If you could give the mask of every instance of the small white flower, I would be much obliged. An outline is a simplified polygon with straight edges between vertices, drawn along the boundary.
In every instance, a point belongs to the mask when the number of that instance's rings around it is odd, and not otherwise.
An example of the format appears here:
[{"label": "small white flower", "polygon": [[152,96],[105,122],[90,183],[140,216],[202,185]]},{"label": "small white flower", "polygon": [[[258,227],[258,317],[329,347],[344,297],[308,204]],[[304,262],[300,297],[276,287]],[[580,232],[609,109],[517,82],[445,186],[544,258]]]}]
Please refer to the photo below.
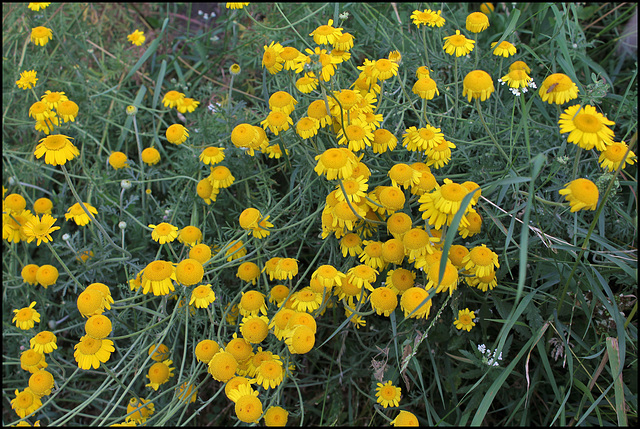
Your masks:
[{"label": "small white flower", "polygon": [[341,20],[345,20],[349,18],[349,13],[345,11],[346,12],[344,12],[339,15],[339,19]]},{"label": "small white flower", "polygon": [[118,227],[122,230],[126,229],[127,225],[127,223],[123,221],[121,221],[120,223],[119,221]]},{"label": "small white flower", "polygon": [[62,240],[66,242],[66,241],[70,240],[71,237],[70,234],[67,233],[63,234],[62,239]]},{"label": "small white flower", "polygon": [[130,180],[122,180],[120,185],[122,189],[127,190],[131,188],[132,186],[132,184]]}]

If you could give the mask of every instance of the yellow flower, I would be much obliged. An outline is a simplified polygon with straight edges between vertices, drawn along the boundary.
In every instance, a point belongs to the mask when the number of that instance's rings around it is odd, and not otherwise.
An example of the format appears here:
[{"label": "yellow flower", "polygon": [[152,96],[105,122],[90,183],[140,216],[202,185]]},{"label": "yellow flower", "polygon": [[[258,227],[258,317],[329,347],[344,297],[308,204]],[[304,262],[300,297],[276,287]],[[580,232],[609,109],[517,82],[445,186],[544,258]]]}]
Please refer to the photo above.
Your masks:
[{"label": "yellow flower", "polygon": [[51,213],[53,206],[53,202],[48,198],[44,197],[36,200],[33,205],[34,212],[37,214],[51,214]]},{"label": "yellow flower", "polygon": [[241,71],[241,68],[239,64],[235,63],[229,67],[229,71],[232,76],[238,75]]},{"label": "yellow flower", "polygon": [[396,268],[398,269],[388,271],[385,286],[398,295],[401,295],[407,290],[414,286],[416,277],[416,273],[412,271],[402,268]]},{"label": "yellow flower", "polygon": [[20,79],[16,83],[17,86],[22,89],[29,89],[34,88],[38,80],[37,76],[37,72],[35,70],[27,71],[26,70],[20,73]]},{"label": "yellow flower", "polygon": [[106,339],[95,339],[86,335],[81,337],[80,342],[74,346],[74,356],[79,368],[85,370],[92,369],[98,369],[101,363],[105,363],[110,359],[111,353],[115,351],[113,344],[113,341]]},{"label": "yellow flower", "polygon": [[34,327],[35,322],[40,322],[40,315],[34,308],[36,304],[36,301],[33,301],[29,306],[18,310],[14,309],[13,311],[15,314],[12,323],[16,323],[16,326],[22,330],[26,330],[30,329]]},{"label": "yellow flower", "polygon": [[495,271],[495,268],[499,268],[498,255],[483,244],[482,244],[471,249],[467,255],[463,257],[462,262],[464,269],[477,276],[480,277],[486,276]]},{"label": "yellow flower", "polygon": [[181,103],[185,96],[185,94],[174,90],[170,90],[164,96],[162,101],[165,107],[171,108],[176,107]]},{"label": "yellow flower", "polygon": [[54,135],[50,135],[40,140],[33,154],[39,159],[45,156],[45,164],[56,165],[63,165],[68,161],[72,160],[79,155],[79,150],[74,146],[69,137],[59,134]]},{"label": "yellow flower", "polygon": [[38,12],[38,11],[43,10],[48,7],[51,3],[49,2],[31,2],[27,5],[30,10]]},{"label": "yellow flower", "polygon": [[276,42],[271,42],[270,46],[264,45],[264,52],[262,60],[262,66],[268,70],[270,74],[275,74],[282,70],[285,61],[280,55],[284,48],[280,43]]},{"label": "yellow flower", "polygon": [[[437,260],[426,267],[428,283],[425,286],[426,291],[427,290],[437,286],[436,293],[444,292],[448,290],[451,297],[453,291],[457,289],[457,285],[460,279],[459,277],[457,268],[447,259],[447,260],[441,281],[439,283],[440,258],[434,258]],[[415,267],[418,267],[418,262]]]},{"label": "yellow flower", "polygon": [[490,75],[486,72],[482,70],[475,70],[468,73],[463,80],[463,97],[466,95],[470,103],[472,98],[479,98],[481,102],[487,100],[494,91],[494,86]]},{"label": "yellow flower", "polygon": [[295,85],[298,90],[303,93],[308,94],[316,89],[319,81],[313,72],[306,72],[301,78],[297,79]]},{"label": "yellow flower", "polygon": [[200,102],[192,98],[188,98],[187,97],[183,98],[181,103],[178,104],[177,108],[178,112],[182,113],[193,112],[199,106]]},{"label": "yellow flower", "polygon": [[429,294],[426,290],[418,287],[412,287],[403,292],[400,302],[401,308],[404,312],[404,317],[417,318],[428,318],[432,305],[432,299],[428,299],[425,303],[424,301],[428,298]]},{"label": "yellow flower", "polygon": [[87,210],[94,218],[98,213],[97,209],[88,203],[84,202],[81,204],[80,203],[76,203],[70,207],[65,215],[66,221],[73,220],[76,224],[80,226],[84,226],[88,224],[92,219],[86,212]]},{"label": "yellow flower", "polygon": [[112,168],[116,170],[130,166],[127,163],[128,160],[126,155],[122,152],[116,151],[111,153],[108,159],[108,161]]},{"label": "yellow flower", "polygon": [[35,216],[24,225],[24,233],[26,236],[29,243],[35,239],[37,239],[37,247],[44,241],[46,243],[52,241],[51,233],[61,228],[60,227],[52,225],[58,220],[50,215],[44,214],[41,219]]},{"label": "yellow flower", "polygon": [[437,87],[436,82],[428,76],[426,77],[418,78],[412,89],[413,93],[418,95],[422,98],[428,100],[433,99],[437,93],[439,96],[439,91]]},{"label": "yellow flower", "polygon": [[423,11],[418,10],[414,10],[410,17],[415,25],[419,28],[421,24],[426,26],[435,27],[442,27],[445,23],[445,19],[441,17],[441,10],[435,11],[429,10],[431,9],[427,9]]},{"label": "yellow flower", "polygon": [[234,10],[235,9],[242,9],[246,6],[250,4],[249,2],[228,2],[225,4],[225,8]]},{"label": "yellow flower", "polygon": [[59,274],[58,270],[53,265],[46,264],[39,267],[36,273],[36,279],[38,283],[46,289],[49,285],[53,285],[57,281]]},{"label": "yellow flower", "polygon": [[346,179],[352,175],[353,169],[358,162],[353,152],[345,148],[330,148],[321,154],[316,156],[314,160],[318,161],[316,166],[314,169],[319,176],[324,174],[328,180],[333,180],[337,178]]},{"label": "yellow flower", "polygon": [[317,135],[319,127],[319,121],[313,118],[307,117],[302,117],[296,124],[296,131],[299,136],[304,139],[307,139]]},{"label": "yellow flower", "polygon": [[517,50],[515,46],[509,42],[503,41],[497,46],[497,42],[491,43],[491,48],[495,48],[492,53],[497,56],[502,56],[505,58],[516,54]]},{"label": "yellow flower", "polygon": [[241,335],[251,344],[257,344],[263,341],[269,333],[269,327],[268,329],[269,319],[265,316],[251,316],[243,317],[239,327]]},{"label": "yellow flower", "polygon": [[285,427],[288,420],[288,411],[279,406],[270,406],[265,412],[263,417],[265,426],[270,427]]},{"label": "yellow flower", "polygon": [[157,242],[161,244],[169,243],[176,239],[178,235],[178,228],[168,223],[164,222],[157,225],[152,224],[148,225],[150,229],[153,228],[152,235],[152,239]]},{"label": "yellow flower", "polygon": [[606,125],[615,125],[615,122],[609,120],[596,110],[594,106],[586,105],[583,107],[580,105],[575,105],[566,109],[560,116],[558,123],[560,127],[560,133],[570,133],[566,141],[576,144],[582,148],[588,150],[594,147],[601,152],[606,150],[607,146],[613,143],[614,132]]},{"label": "yellow flower", "polygon": [[505,82],[512,88],[523,88],[528,86],[532,79],[527,73],[525,69],[514,69],[509,71],[509,73],[500,79]]},{"label": "yellow flower", "polygon": [[55,116],[55,112],[52,111],[48,104],[42,101],[37,101],[30,106],[29,111],[29,116],[38,121],[44,121],[44,120]]},{"label": "yellow flower", "polygon": [[166,132],[166,137],[169,142],[174,144],[179,145],[185,142],[188,136],[189,136],[188,129],[180,124],[174,124],[169,126]]},{"label": "yellow flower", "polygon": [[370,302],[372,307],[378,315],[383,315],[387,317],[394,311],[398,304],[398,301],[396,293],[388,287],[378,287],[371,292],[370,297]]},{"label": "yellow flower", "polygon": [[41,100],[48,105],[50,109],[57,109],[60,104],[65,101],[68,101],[68,97],[66,96],[64,92],[53,92],[48,89],[42,97],[41,96]]},{"label": "yellow flower", "polygon": [[399,68],[398,63],[391,61],[388,59],[383,58],[375,61],[372,70],[372,77],[379,80],[383,81],[397,75],[398,69]]},{"label": "yellow flower", "polygon": [[29,379],[29,387],[36,396],[40,397],[50,395],[51,391],[54,386],[54,379],[52,374],[44,369],[40,369],[32,374]]},{"label": "yellow flower", "polygon": [[606,169],[611,172],[617,170],[622,163],[621,169],[624,169],[627,164],[633,165],[635,162],[636,155],[633,151],[629,151],[627,155],[628,147],[623,140],[622,142],[614,142],[607,146],[605,150],[600,154],[599,158],[602,168]]},{"label": "yellow flower", "polygon": [[419,422],[417,418],[413,413],[406,411],[400,411],[396,418],[389,423],[394,426],[409,427],[419,427]]},{"label": "yellow flower", "polygon": [[222,161],[225,157],[224,152],[224,148],[218,147],[207,147],[203,150],[199,156],[199,160],[208,165],[214,165]]},{"label": "yellow flower", "polygon": [[141,158],[144,163],[151,166],[156,164],[161,160],[161,156],[158,150],[152,147],[149,147],[144,149],[141,154]]},{"label": "yellow flower", "polygon": [[540,87],[539,93],[543,101],[552,104],[564,104],[564,103],[577,98],[579,90],[577,86],[567,75],[560,73],[556,73],[547,77],[543,82]]},{"label": "yellow flower", "polygon": [[218,165],[210,168],[210,174],[208,178],[214,188],[220,189],[221,188],[226,188],[232,185],[236,178],[231,174],[231,172],[228,168],[224,166]]},{"label": "yellow flower", "polygon": [[48,41],[52,39],[52,30],[46,27],[40,26],[32,28],[31,35],[31,42],[41,46],[47,45]]},{"label": "yellow flower", "polygon": [[488,18],[484,13],[480,12],[473,12],[467,16],[466,21],[466,29],[471,32],[478,33],[484,30],[489,27],[489,22]]},{"label": "yellow flower", "polygon": [[282,112],[272,111],[268,114],[267,118],[260,122],[262,126],[265,130],[268,128],[277,136],[280,132],[288,130],[290,125],[293,125],[293,121],[290,116]]},{"label": "yellow flower", "polygon": [[475,315],[473,311],[470,311],[467,307],[463,310],[458,310],[458,318],[454,322],[455,327],[459,330],[465,330],[469,332],[475,325],[473,321]]},{"label": "yellow flower", "polygon": [[141,424],[145,422],[147,418],[154,414],[155,411],[154,404],[148,400],[144,398],[140,398],[140,402],[135,398],[132,397],[129,402],[127,406],[127,414],[126,421],[129,422],[133,422],[136,424]]},{"label": "yellow flower", "polygon": [[144,32],[141,31],[136,29],[135,31],[127,36],[128,41],[130,41],[133,45],[138,46],[140,46],[145,42],[146,38],[144,35]]},{"label": "yellow flower", "polygon": [[322,25],[317,28],[312,32],[308,35],[313,36],[313,38],[315,43],[319,45],[323,44],[327,44],[334,45],[342,34],[342,28],[336,28],[332,26],[334,20],[329,19],[327,25]]},{"label": "yellow flower", "polygon": [[15,411],[20,418],[23,418],[33,413],[41,407],[42,403],[39,397],[28,387],[23,390],[24,391],[15,390],[16,398],[11,400],[11,406]]},{"label": "yellow flower", "polygon": [[459,30],[456,30],[455,35],[444,37],[445,42],[443,46],[443,50],[450,55],[454,55],[457,57],[464,56],[470,53],[474,48],[475,40],[467,39],[465,36],[461,35]]},{"label": "yellow flower", "polygon": [[64,121],[65,123],[70,121],[75,123],[75,118],[79,112],[79,108],[77,104],[71,100],[67,100],[62,102],[58,105],[57,112]]},{"label": "yellow flower", "polygon": [[155,296],[165,295],[174,290],[174,286],[171,280],[176,280],[175,269],[171,262],[156,260],[147,265],[142,272],[141,280],[144,294],[147,294],[151,289]]},{"label": "yellow flower", "polygon": [[220,347],[216,341],[205,339],[198,342],[194,351],[197,360],[206,364],[208,364],[211,359],[214,355],[220,351]]},{"label": "yellow flower", "polygon": [[155,363],[150,367],[146,376],[150,382],[144,386],[150,387],[157,391],[159,386],[167,382],[169,378],[173,377],[173,372],[174,368],[170,366],[173,362],[170,360],[163,360],[165,361]]},{"label": "yellow flower", "polygon": [[292,113],[297,102],[288,92],[284,91],[277,91],[271,95],[268,101],[269,109],[272,111],[282,112],[287,115],[289,115]]},{"label": "yellow flower", "polygon": [[205,285],[200,285],[193,289],[190,299],[189,305],[195,305],[196,308],[205,308],[215,301],[216,297],[214,292],[212,289],[210,283]]},{"label": "yellow flower", "polygon": [[377,382],[376,395],[378,404],[379,403],[385,408],[390,406],[397,407],[401,398],[401,388],[397,387],[392,384],[391,379],[384,384]]},{"label": "yellow flower", "polygon": [[587,179],[579,178],[566,184],[564,189],[559,190],[560,195],[564,195],[571,207],[571,212],[575,212],[579,210],[595,210],[597,206],[599,196],[599,192],[597,187],[594,183]]}]

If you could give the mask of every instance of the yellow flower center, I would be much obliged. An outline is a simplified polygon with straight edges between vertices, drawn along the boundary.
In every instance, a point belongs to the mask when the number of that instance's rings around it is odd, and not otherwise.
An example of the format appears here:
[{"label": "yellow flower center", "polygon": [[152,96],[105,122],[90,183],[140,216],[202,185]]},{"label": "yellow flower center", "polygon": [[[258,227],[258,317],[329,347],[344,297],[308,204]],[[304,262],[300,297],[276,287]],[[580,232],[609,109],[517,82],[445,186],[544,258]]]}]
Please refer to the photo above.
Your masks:
[{"label": "yellow flower center", "polygon": [[292,103],[292,96],[286,92],[282,91],[278,91],[272,95],[269,99],[269,104],[277,108],[282,108],[287,106]]},{"label": "yellow flower center", "polygon": [[380,59],[376,61],[374,66],[378,71],[382,72],[386,72],[392,70],[393,66],[393,64],[390,60],[386,59]]},{"label": "yellow flower center", "polygon": [[455,47],[464,47],[467,42],[467,40],[465,36],[461,35],[454,35],[449,37],[448,42]]},{"label": "yellow flower center", "polygon": [[350,90],[343,90],[337,97],[343,109],[349,109],[357,103],[358,99],[357,95],[354,91]]},{"label": "yellow flower center", "polygon": [[32,406],[32,405],[34,401],[34,395],[27,391],[23,391],[18,394],[16,398],[15,402],[17,405],[17,407],[23,409],[27,409]]},{"label": "yellow flower center", "polygon": [[39,26],[32,29],[32,35],[36,38],[41,38],[48,37],[49,31],[46,27],[40,26]]},{"label": "yellow flower center", "polygon": [[320,159],[323,165],[329,168],[339,169],[344,166],[347,162],[347,157],[340,149],[332,148],[325,151],[322,155]]},{"label": "yellow flower center", "polygon": [[441,196],[447,200],[457,202],[462,200],[467,193],[467,190],[461,185],[454,183],[446,184],[441,186],[440,190]]},{"label": "yellow flower center", "polygon": [[391,277],[392,282],[395,287],[399,290],[405,290],[413,286],[414,282],[413,275],[412,277],[411,272],[405,269],[396,269],[393,273]]},{"label": "yellow flower center", "polygon": [[171,263],[166,261],[154,261],[148,265],[144,271],[144,275],[151,281],[161,281],[169,278],[173,272],[173,268]]},{"label": "yellow flower center", "polygon": [[272,67],[276,62],[276,57],[277,59],[276,53],[269,49],[263,54],[263,61],[264,65],[268,68]]},{"label": "yellow flower center", "polygon": [[149,374],[149,378],[151,382],[158,383],[162,383],[168,379],[169,375],[169,369],[167,365],[161,362],[157,362],[150,367]]},{"label": "yellow flower center", "polygon": [[293,60],[298,57],[300,53],[296,48],[290,47],[284,47],[284,48],[280,55],[282,59],[286,61]]},{"label": "yellow flower center", "polygon": [[59,150],[63,148],[67,145],[68,141],[66,136],[62,135],[51,135],[45,138],[43,142],[45,146],[48,150]]},{"label": "yellow flower center", "polygon": [[570,186],[571,191],[575,198],[582,202],[589,204],[589,205],[596,204],[599,196],[598,189],[596,185],[591,182],[587,180],[577,180],[572,182]]},{"label": "yellow flower center", "polygon": [[241,302],[242,307],[247,310],[251,311],[259,309],[264,303],[264,299],[263,295],[259,292],[255,291],[248,291],[242,295]]},{"label": "yellow flower center", "polygon": [[24,352],[21,356],[21,361],[27,366],[31,366],[36,365],[40,362],[42,358],[41,354],[32,349],[28,349],[28,350]]},{"label": "yellow flower center", "polygon": [[87,336],[85,336],[83,340],[81,340],[79,344],[78,349],[83,355],[95,355],[100,349],[102,344],[102,340],[97,340]]},{"label": "yellow flower center", "polygon": [[425,246],[429,243],[429,237],[428,233],[424,230],[418,229],[412,229],[405,234],[403,238],[403,244],[410,249],[419,249]]},{"label": "yellow flower center", "polygon": [[156,227],[155,230],[156,233],[162,236],[166,236],[172,232],[172,226],[166,223],[162,223]]},{"label": "yellow flower center", "polygon": [[215,180],[222,181],[229,177],[230,173],[230,170],[226,167],[222,166],[218,166],[211,171],[211,177]]},{"label": "yellow flower center", "polygon": [[68,100],[62,102],[58,105],[57,110],[59,114],[64,116],[69,115],[76,115],[78,112],[78,107],[76,103],[72,101]]},{"label": "yellow flower center", "polygon": [[471,317],[469,313],[461,313],[459,317],[459,321],[464,325],[469,325],[472,321]]},{"label": "yellow flower center", "polygon": [[481,247],[476,247],[470,251],[470,259],[478,266],[485,266],[493,264],[493,252],[487,248]]},{"label": "yellow flower center", "polygon": [[396,388],[393,386],[384,386],[380,391],[380,397],[381,397],[386,400],[390,400],[395,398],[396,394]]},{"label": "yellow flower center", "polygon": [[194,296],[199,299],[203,299],[208,297],[211,291],[210,287],[203,285],[196,287],[192,292]]},{"label": "yellow flower center", "polygon": [[268,116],[268,121],[271,126],[278,127],[282,126],[288,122],[288,117],[290,117],[282,112],[272,111]]},{"label": "yellow flower center", "polygon": [[596,133],[602,128],[602,124],[598,117],[590,114],[585,113],[581,113],[576,116],[573,121],[576,127],[580,130],[587,133]]}]

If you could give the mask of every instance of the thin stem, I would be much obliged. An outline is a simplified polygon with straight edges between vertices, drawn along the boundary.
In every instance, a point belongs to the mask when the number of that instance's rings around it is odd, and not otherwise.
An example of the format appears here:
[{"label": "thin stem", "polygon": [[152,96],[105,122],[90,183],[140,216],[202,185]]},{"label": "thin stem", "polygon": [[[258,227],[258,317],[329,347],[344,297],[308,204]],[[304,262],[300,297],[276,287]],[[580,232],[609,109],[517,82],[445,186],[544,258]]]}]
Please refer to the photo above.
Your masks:
[{"label": "thin stem", "polygon": [[[142,145],[140,139],[137,125],[136,116],[132,115],[134,130],[139,157],[140,175],[140,181],[144,184],[145,180],[144,163],[142,159]],[[146,194],[144,186],[140,188],[141,194],[142,214],[143,222],[145,225],[147,224],[146,219]]]},{"label": "thin stem", "polygon": [[496,147],[505,159],[508,164],[512,163],[511,162],[507,154],[501,147],[491,132],[485,121],[484,117],[482,113],[480,102],[478,98],[475,98],[476,107],[480,117],[482,123],[486,131],[490,137]]}]

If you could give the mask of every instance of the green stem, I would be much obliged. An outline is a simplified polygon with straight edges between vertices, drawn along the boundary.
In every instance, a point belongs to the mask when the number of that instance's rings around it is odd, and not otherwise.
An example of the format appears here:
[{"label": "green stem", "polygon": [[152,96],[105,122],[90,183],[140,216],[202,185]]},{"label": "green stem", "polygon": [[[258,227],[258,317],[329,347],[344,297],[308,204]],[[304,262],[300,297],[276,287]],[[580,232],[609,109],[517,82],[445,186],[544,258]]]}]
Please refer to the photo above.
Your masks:
[{"label": "green stem", "polygon": [[45,243],[48,247],[56,259],[60,264],[64,270],[80,288],[82,290],[84,290],[84,287],[73,274],[57,253],[53,247],[49,242],[45,242]]},{"label": "green stem", "polygon": [[482,113],[480,102],[478,98],[475,98],[476,107],[480,117],[482,123],[486,131],[490,137],[494,144],[498,150],[506,160],[507,164],[510,164],[511,162],[507,154],[501,147],[491,132],[485,121],[484,117]]},{"label": "green stem", "polygon": [[[132,117],[133,121],[134,131],[137,146],[138,150],[140,171],[140,182],[144,184],[145,180],[144,163],[142,159],[142,145],[140,139],[137,124],[136,117],[134,114]],[[144,225],[147,225],[146,218],[146,193],[143,185],[140,189],[141,193],[142,215]]]}]

